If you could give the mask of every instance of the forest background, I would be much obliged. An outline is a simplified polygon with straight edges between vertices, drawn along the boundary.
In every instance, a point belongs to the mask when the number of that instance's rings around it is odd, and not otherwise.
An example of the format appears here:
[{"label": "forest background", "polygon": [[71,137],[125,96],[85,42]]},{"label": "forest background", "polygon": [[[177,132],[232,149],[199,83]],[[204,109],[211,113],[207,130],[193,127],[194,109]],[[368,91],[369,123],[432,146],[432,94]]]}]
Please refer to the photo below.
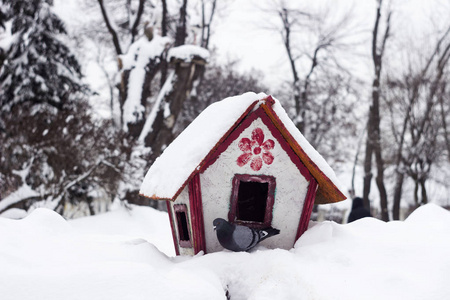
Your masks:
[{"label": "forest background", "polygon": [[[115,201],[148,205],[164,210],[165,203],[148,201],[137,194],[146,171],[167,145],[209,104],[227,97],[250,91],[265,92],[279,99],[303,134],[331,165],[348,189],[350,197],[361,196],[374,215],[384,221],[403,219],[414,209],[429,202],[449,208],[450,116],[449,64],[450,54],[450,4],[446,1],[325,1],[316,1],[126,0],[74,0],[70,1],[34,0],[0,0],[0,216],[22,217],[38,207],[51,208],[67,218],[103,212]],[[347,201],[344,205],[328,207],[328,218],[343,219],[341,211],[350,205]]]}]

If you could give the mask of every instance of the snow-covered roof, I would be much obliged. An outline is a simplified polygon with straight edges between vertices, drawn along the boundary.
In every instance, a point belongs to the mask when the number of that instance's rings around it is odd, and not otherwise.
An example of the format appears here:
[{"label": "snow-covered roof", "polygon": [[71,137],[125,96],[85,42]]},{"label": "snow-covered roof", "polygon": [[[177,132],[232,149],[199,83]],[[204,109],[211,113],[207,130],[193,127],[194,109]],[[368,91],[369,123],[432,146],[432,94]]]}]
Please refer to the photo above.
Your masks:
[{"label": "snow-covered roof", "polygon": [[[334,199],[327,201],[319,201],[319,203],[334,202],[346,199],[342,188],[334,172],[324,159],[309,143],[300,132],[282,107],[279,101],[263,93],[258,94],[250,92],[239,96],[230,97],[209,106],[165,149],[163,153],[150,168],[145,177],[140,190],[141,195],[155,199],[175,200],[178,195],[195,173],[200,170],[208,156],[231,131],[243,117],[251,111],[257,109],[269,99],[274,116],[285,130],[281,133],[294,144],[299,149],[293,149],[296,153],[304,151],[299,157],[319,183],[319,190],[327,185],[334,190],[335,196],[339,194],[338,200]],[[325,189],[324,197],[330,196]],[[315,168],[315,172],[310,171]]]}]

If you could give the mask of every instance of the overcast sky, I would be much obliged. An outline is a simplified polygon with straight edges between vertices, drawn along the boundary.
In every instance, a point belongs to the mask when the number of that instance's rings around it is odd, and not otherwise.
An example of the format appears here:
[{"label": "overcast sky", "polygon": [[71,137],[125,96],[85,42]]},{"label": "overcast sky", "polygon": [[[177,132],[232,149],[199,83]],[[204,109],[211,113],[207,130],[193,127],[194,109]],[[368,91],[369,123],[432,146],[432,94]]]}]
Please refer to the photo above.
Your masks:
[{"label": "overcast sky", "polygon": [[[274,30],[266,30],[279,19],[261,11],[261,6],[267,7],[281,0],[219,0],[219,8],[212,25],[213,33],[211,40],[211,45],[216,47],[217,53],[216,59],[221,62],[240,60],[239,70],[248,72],[255,70],[262,72],[266,84],[271,90],[264,92],[271,93],[284,82],[292,80],[292,74],[288,62],[286,52],[280,34]],[[343,55],[347,55],[347,67],[360,79],[370,82],[373,72],[370,49],[371,33],[374,24],[377,0],[285,0],[306,11],[318,11],[330,9],[330,18],[329,22],[333,22],[332,18],[338,18],[351,10],[352,25],[348,29],[352,39],[360,43]],[[442,26],[443,22],[449,24],[450,1],[446,0],[393,0],[391,6],[393,11],[391,32],[396,43],[400,40],[407,40],[407,37],[416,37],[416,47],[425,47],[433,44],[424,42],[423,36],[430,28]],[[69,25],[75,27],[85,22],[87,18],[100,12],[89,12],[79,13],[81,0],[55,0],[55,10]],[[95,64],[89,63],[84,66],[88,81],[94,89],[104,95],[100,98],[109,99],[102,72]],[[299,65],[299,72],[303,74],[309,70],[309,65]],[[114,58],[110,66],[111,72],[116,72],[116,62]],[[410,47],[411,38],[402,47]],[[195,22],[198,17],[192,16],[191,22]],[[389,0],[384,0],[384,4],[388,4]],[[393,47],[393,43],[389,43],[388,47]],[[108,100],[104,104],[108,109]],[[396,63],[395,60],[388,63]],[[370,83],[365,86],[370,87]]]},{"label": "overcast sky", "polygon": [[[279,33],[265,29],[271,21],[269,16],[256,8],[262,4],[267,5],[275,1],[235,0],[230,2],[222,16],[216,19],[214,25],[214,34],[212,38],[212,44],[217,46],[220,59],[224,61],[228,59],[239,59],[241,69],[248,71],[255,68],[263,71],[268,83],[276,85],[285,80],[293,80],[289,67],[285,50]],[[356,49],[355,55],[366,57],[358,59],[358,64],[364,64],[358,67],[360,76],[365,77],[372,73],[372,67],[370,57],[371,32],[374,24],[376,11],[376,0],[366,0],[362,1],[352,0],[305,0],[303,1],[290,1],[305,9],[324,9],[331,7],[333,16],[338,17],[348,11],[352,12],[355,33],[354,38],[365,42]],[[392,35],[396,38],[405,38],[409,36],[421,36],[428,28],[441,26],[443,22],[448,22],[448,18],[445,13],[449,11],[449,2],[440,0],[404,0],[390,1],[384,0],[384,4],[390,4],[393,11],[392,20]]]}]

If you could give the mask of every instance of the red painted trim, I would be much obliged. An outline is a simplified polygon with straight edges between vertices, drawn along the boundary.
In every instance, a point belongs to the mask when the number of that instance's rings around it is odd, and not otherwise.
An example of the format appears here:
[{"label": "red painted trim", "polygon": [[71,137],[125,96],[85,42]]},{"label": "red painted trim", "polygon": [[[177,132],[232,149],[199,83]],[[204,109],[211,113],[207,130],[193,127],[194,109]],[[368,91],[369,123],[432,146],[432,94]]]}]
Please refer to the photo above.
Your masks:
[{"label": "red painted trim", "polygon": [[188,187],[189,191],[190,210],[191,214],[191,220],[193,235],[194,250],[195,254],[196,254],[202,251],[206,252],[205,232],[204,227],[202,199],[201,193],[200,176],[198,172],[192,179],[189,183]]},{"label": "red painted trim", "polygon": [[[233,179],[233,185],[231,199],[231,205],[228,217],[230,222],[238,224],[243,224],[250,227],[257,228],[266,228],[271,226],[272,220],[272,216],[274,201],[275,199],[276,181],[275,177],[271,176],[259,175],[236,174]],[[263,223],[257,222],[251,222],[239,220],[237,218],[237,210],[239,186],[241,181],[247,182],[251,182],[268,183],[268,197],[266,203],[265,214]]]},{"label": "red painted trim", "polygon": [[[219,141],[215,146],[208,154],[202,162],[199,169],[201,173],[202,172],[215,162],[221,152],[222,153],[226,149],[229,144],[228,141],[230,136],[234,134],[236,128],[240,128],[241,124],[246,118],[254,108],[259,101],[259,100],[251,104],[247,109],[241,116],[227,132]],[[225,148],[224,145],[228,145]]]},{"label": "red painted trim", "polygon": [[166,201],[167,209],[169,217],[172,234],[174,245],[176,255],[180,255],[179,250],[179,248],[176,235],[175,226],[172,210],[170,203],[170,201]]},{"label": "red painted trim", "polygon": [[179,247],[186,248],[192,248],[192,236],[190,228],[190,224],[188,216],[187,206],[184,204],[174,204],[173,208],[176,216],[179,213],[184,213],[185,217],[186,217],[188,240],[181,240],[180,236],[181,225],[179,222],[178,215],[176,219],[176,220],[178,236],[178,243]]},{"label": "red painted trim", "polygon": [[291,160],[297,167],[301,173],[306,179],[308,182],[312,177],[309,171],[292,149],[287,141],[264,111],[262,107],[255,112],[256,117],[260,117],[262,121],[268,128],[271,133],[278,141],[283,150],[286,152]]},{"label": "red painted trim", "polygon": [[313,207],[318,185],[316,181],[312,178],[309,184],[309,185],[302,212],[299,224],[295,241],[297,241],[303,233],[307,230],[309,223]]}]

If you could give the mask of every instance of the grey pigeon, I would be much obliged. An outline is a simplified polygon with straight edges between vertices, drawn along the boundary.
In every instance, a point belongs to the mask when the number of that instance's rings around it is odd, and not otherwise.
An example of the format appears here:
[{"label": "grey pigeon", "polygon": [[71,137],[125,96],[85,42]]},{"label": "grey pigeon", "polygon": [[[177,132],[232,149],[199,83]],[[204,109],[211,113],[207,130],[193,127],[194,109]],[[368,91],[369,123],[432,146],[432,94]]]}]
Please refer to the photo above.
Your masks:
[{"label": "grey pigeon", "polygon": [[267,238],[275,235],[280,233],[280,231],[271,227],[263,229],[256,229],[245,226],[233,224],[221,218],[216,218],[213,222],[214,228],[216,232],[219,243],[225,248],[229,250],[237,252],[240,251],[247,251],[255,247],[258,243]]}]

